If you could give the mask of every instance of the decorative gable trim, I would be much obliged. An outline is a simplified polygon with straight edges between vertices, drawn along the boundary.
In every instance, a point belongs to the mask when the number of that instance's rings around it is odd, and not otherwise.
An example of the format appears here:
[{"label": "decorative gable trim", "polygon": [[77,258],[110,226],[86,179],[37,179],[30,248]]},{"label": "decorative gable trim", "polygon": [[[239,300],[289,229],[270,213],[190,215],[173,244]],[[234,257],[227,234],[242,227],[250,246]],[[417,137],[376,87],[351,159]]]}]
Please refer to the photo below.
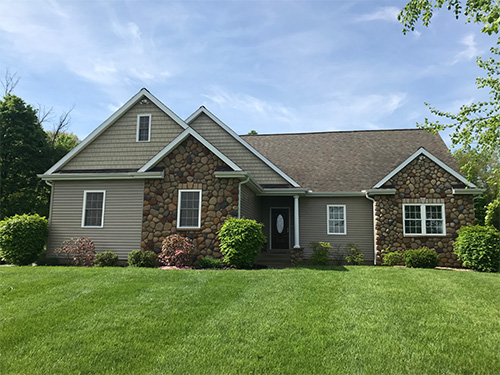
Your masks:
[{"label": "decorative gable trim", "polygon": [[46,175],[52,174],[61,168],[78,154],[82,150],[108,128],[127,111],[144,97],[148,99],[164,112],[184,129],[188,128],[187,124],[153,95],[148,90],[144,88],[130,99],[97,128],[91,133],[81,142],[58,162],[49,169],[45,174]]},{"label": "decorative gable trim", "polygon": [[426,150],[425,148],[421,147],[413,154],[380,181],[372,188],[376,189],[379,188],[383,185],[398,173],[412,161],[421,155],[425,156],[463,183],[468,186],[472,188],[477,188],[477,186],[470,182],[464,177]]},{"label": "decorative gable trim", "polygon": [[230,128],[219,119],[207,109],[203,106],[202,106],[184,121],[189,125],[202,113],[206,115],[218,125],[221,127],[236,140],[242,144],[247,149],[261,160],[274,171],[288,182],[294,187],[298,188],[300,185],[287,175],[255,149],[245,141]]},{"label": "decorative gable trim", "polygon": [[192,128],[188,128],[178,136],[156,155],[147,163],[142,167],[140,168],[138,172],[145,172],[149,169],[153,167],[174,149],[183,141],[190,135],[196,139],[206,147],[235,171],[241,171],[241,168],[226,156],[222,153]]}]

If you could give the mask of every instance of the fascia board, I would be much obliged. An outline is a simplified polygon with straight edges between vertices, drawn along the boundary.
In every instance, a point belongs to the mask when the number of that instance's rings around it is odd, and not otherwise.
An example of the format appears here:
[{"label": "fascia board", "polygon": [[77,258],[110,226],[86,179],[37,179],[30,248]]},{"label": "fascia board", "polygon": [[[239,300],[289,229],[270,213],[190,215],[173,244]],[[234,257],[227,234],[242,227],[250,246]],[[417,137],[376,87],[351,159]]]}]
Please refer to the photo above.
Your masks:
[{"label": "fascia board", "polygon": [[256,195],[261,196],[292,196],[296,195],[305,196],[307,192],[307,189],[299,188],[291,188],[287,189],[262,189],[262,192],[261,192]]},{"label": "fascia board", "polygon": [[176,147],[185,139],[190,135],[196,139],[206,147],[223,161],[235,171],[241,171],[241,168],[233,162],[205,139],[193,129],[188,127],[187,129],[178,136],[156,155],[142,167],[139,170],[139,172],[146,172],[150,168],[154,166]]},{"label": "fascia board", "polygon": [[62,167],[79,153],[83,149],[106,130],[110,126],[128,110],[140,100],[144,96],[154,103],[156,105],[184,129],[188,128],[187,124],[179,117],[150,93],[147,89],[143,88],[107,119],[72,150],[59,161],[44,173],[47,174],[52,174]]},{"label": "fascia board", "polygon": [[188,125],[202,113],[206,115],[210,118],[227,132],[235,139],[272,169],[293,186],[300,189],[300,185],[287,175],[244,140],[238,135],[228,126],[219,119],[207,109],[205,107],[201,107],[185,120]]},{"label": "fascia board", "polygon": [[362,191],[363,193],[365,192],[369,194],[367,195],[395,195],[396,193],[396,189],[370,189]]},{"label": "fascia board", "polygon": [[37,176],[43,180],[50,181],[60,181],[83,180],[105,180],[128,179],[159,179],[164,178],[164,171],[159,172],[148,172],[140,173],[136,172],[116,173],[75,173],[53,174],[38,174]]},{"label": "fascia board", "polygon": [[362,192],[307,192],[307,197],[349,197],[364,196],[366,195]]},{"label": "fascia board", "polygon": [[373,187],[375,189],[379,188],[398,173],[412,161],[418,156],[423,155],[427,157],[443,169],[449,173],[460,181],[469,186],[473,188],[477,188],[477,186],[472,183],[453,169],[426,150],[425,148],[421,147],[413,154],[397,167],[386,176]]},{"label": "fascia board", "polygon": [[452,194],[455,195],[478,195],[482,194],[487,190],[485,189],[476,188],[472,189],[454,188],[453,188],[452,190]]}]

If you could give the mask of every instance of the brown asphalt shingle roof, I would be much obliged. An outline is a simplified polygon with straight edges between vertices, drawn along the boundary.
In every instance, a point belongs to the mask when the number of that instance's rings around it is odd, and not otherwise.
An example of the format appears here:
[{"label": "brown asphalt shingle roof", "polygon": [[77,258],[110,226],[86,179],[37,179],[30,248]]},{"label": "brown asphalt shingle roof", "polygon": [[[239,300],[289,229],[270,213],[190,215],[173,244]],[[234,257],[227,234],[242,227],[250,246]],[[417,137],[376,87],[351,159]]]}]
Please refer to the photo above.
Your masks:
[{"label": "brown asphalt shingle roof", "polygon": [[418,129],[403,129],[398,130],[348,131],[312,133],[259,135],[244,135],[242,138],[303,187],[318,192],[358,192],[362,190],[371,188],[421,147],[425,149],[455,170],[459,172],[459,167],[449,152],[441,137]]}]

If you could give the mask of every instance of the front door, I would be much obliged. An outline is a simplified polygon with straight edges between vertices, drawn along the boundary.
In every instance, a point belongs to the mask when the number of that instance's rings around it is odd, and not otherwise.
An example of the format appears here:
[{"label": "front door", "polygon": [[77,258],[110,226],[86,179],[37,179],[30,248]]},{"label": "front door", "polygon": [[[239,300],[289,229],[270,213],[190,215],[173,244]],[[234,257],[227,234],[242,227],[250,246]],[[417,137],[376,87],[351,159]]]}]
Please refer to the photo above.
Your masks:
[{"label": "front door", "polygon": [[289,208],[271,208],[271,249],[289,249]]}]

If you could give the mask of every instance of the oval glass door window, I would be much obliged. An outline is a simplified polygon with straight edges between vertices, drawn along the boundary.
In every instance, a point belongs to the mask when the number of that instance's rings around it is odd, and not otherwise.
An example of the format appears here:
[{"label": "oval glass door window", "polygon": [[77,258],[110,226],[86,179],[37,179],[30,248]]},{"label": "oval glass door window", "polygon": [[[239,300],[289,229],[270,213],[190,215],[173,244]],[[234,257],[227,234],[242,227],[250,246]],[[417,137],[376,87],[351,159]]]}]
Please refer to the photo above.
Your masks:
[{"label": "oval glass door window", "polygon": [[278,233],[281,234],[283,232],[284,228],[284,218],[282,214],[280,214],[277,216],[276,223],[276,228]]}]

